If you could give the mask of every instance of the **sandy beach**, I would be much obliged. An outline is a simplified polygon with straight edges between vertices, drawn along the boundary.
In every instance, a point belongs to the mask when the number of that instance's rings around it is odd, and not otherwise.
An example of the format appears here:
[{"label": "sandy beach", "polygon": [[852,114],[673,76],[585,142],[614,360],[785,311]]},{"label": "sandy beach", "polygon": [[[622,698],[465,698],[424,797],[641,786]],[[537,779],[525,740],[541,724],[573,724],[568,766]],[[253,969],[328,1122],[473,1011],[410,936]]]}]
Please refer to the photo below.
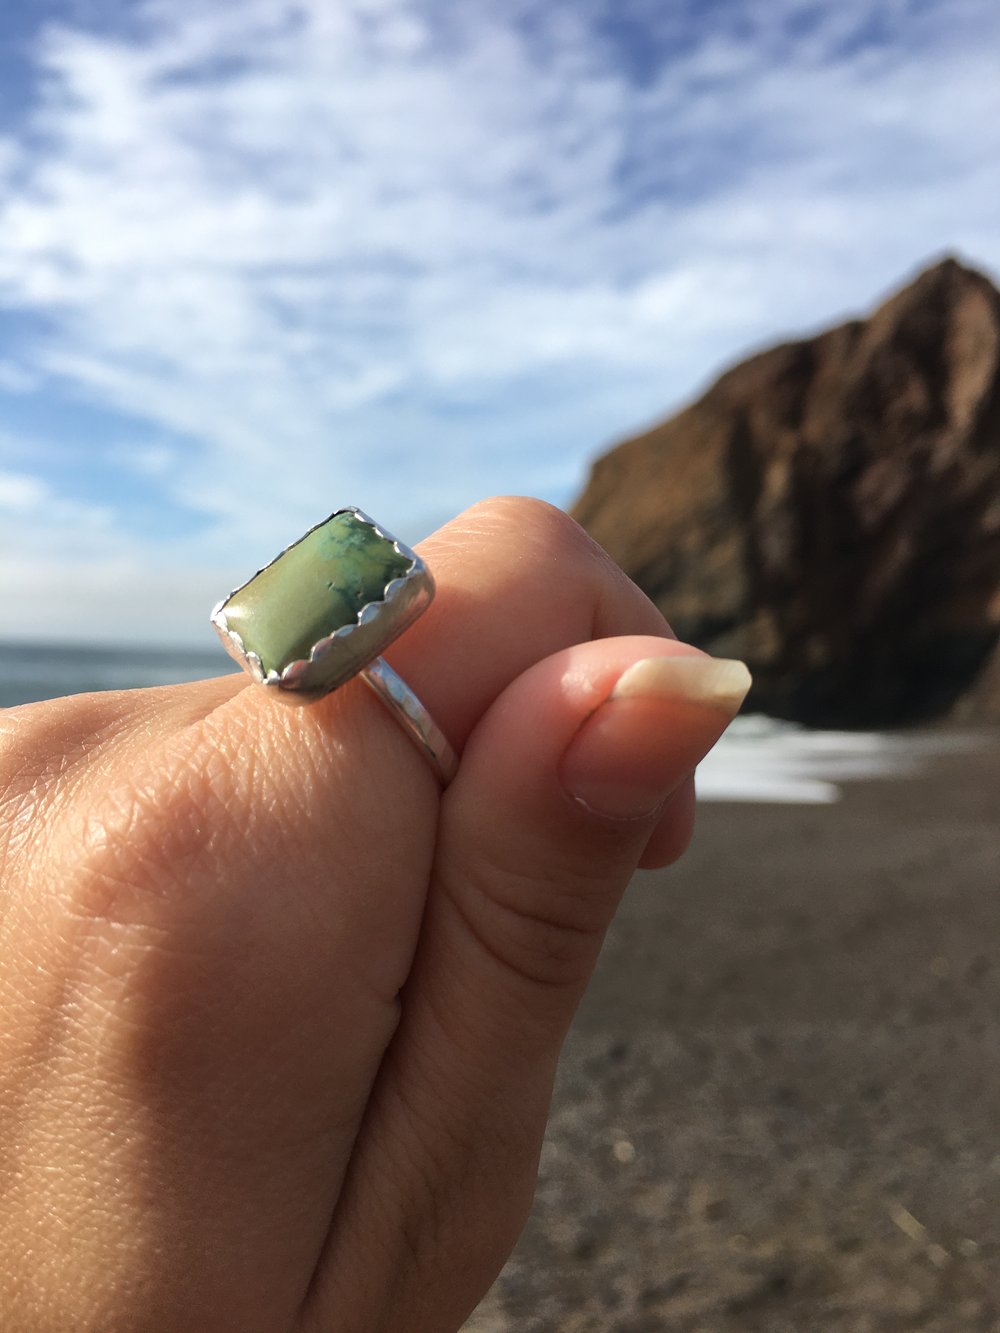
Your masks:
[{"label": "sandy beach", "polygon": [[850,782],[833,805],[709,804],[702,808],[695,844],[677,868],[637,876],[608,940],[597,975],[565,1047],[533,1215],[512,1260],[465,1330],[477,1333],[869,1333],[906,1328],[928,1333],[995,1333],[1000,1327],[1000,733],[977,751],[939,755],[915,776]]}]

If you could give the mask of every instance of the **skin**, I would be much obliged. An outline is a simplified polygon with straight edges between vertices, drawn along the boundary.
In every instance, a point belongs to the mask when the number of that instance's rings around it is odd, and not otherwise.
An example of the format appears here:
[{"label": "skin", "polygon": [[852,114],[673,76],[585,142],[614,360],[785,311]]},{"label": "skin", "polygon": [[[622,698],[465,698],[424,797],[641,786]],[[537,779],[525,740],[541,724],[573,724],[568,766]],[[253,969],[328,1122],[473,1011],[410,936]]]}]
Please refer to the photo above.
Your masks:
[{"label": "skin", "polygon": [[[402,729],[357,680],[311,708],[281,707],[239,676],[171,688],[79,696],[0,713],[0,1305],[5,1333],[438,1333],[459,1328],[506,1260],[529,1210],[558,1051],[620,897],[637,865],[663,865],[680,855],[692,833],[694,768],[729,720],[715,707],[661,698],[605,702],[619,675],[637,659],[685,652],[656,610],[569,518],[540,502],[502,498],[473,507],[422,545],[439,590],[433,608],[386,653],[462,753],[461,772],[445,794]],[[566,788],[635,792],[636,814],[611,820],[583,806]]]}]

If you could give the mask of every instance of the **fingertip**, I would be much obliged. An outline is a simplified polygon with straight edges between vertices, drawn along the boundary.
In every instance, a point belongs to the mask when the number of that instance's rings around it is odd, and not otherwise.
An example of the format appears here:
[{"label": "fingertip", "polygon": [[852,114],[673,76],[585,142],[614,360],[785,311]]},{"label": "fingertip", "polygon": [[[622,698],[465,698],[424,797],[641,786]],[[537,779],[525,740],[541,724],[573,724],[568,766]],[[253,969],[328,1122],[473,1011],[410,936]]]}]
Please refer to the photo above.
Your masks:
[{"label": "fingertip", "polygon": [[[618,694],[617,688],[584,722],[563,756],[559,770],[560,780],[568,793],[593,813],[614,821],[656,817],[721,735],[735,712],[734,705],[718,706],[714,700],[693,699],[683,694],[657,693]],[[669,667],[676,663],[687,665],[687,659],[663,659]]]}]

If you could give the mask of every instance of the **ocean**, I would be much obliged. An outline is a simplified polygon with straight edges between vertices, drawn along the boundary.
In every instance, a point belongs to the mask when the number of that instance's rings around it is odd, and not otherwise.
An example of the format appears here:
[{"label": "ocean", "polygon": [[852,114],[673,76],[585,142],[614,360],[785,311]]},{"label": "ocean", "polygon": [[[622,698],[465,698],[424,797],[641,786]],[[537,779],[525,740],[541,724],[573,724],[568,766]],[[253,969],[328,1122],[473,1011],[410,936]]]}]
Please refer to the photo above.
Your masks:
[{"label": "ocean", "polygon": [[0,643],[0,708],[76,693],[174,684],[215,676],[237,669],[220,649],[193,650],[14,643]]},{"label": "ocean", "polygon": [[[985,742],[983,736],[968,732],[932,729],[897,733],[812,731],[758,715],[739,717],[698,770],[699,799],[824,805],[838,801],[844,783],[881,778],[898,778],[919,773],[940,754],[970,751]],[[0,643],[0,708],[82,692],[174,684],[217,676],[237,669],[220,649],[194,650]]]}]

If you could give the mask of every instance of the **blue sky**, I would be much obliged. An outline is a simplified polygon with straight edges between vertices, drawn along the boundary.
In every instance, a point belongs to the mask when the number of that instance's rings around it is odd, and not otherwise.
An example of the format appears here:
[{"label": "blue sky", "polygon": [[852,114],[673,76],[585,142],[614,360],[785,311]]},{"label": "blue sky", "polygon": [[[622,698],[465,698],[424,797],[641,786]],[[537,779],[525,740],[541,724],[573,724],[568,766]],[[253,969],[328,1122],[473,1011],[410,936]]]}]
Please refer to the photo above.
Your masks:
[{"label": "blue sky", "polygon": [[944,250],[1000,274],[1000,8],[994,0],[767,0],[463,0],[5,0],[0,17],[0,636],[210,643],[207,613],[215,599],[332,508],[355,502],[411,542],[481,495],[515,490],[568,504],[603,447],[678,405],[748,349],[858,311]]}]

